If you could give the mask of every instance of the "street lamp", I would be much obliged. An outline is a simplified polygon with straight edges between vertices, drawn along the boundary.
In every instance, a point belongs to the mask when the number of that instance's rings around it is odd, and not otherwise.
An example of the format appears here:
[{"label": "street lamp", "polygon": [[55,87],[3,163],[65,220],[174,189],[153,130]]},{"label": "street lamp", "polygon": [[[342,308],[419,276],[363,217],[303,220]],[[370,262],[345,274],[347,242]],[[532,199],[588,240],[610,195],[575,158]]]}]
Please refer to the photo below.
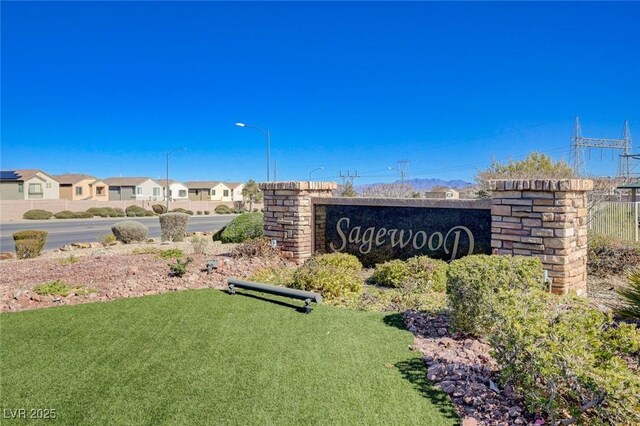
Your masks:
[{"label": "street lamp", "polygon": [[267,182],[270,181],[270,129],[264,129],[248,124],[241,122],[236,122],[235,124],[236,126],[244,128],[244,127],[256,129],[266,135],[267,156],[266,163],[267,178]]},{"label": "street lamp", "polygon": [[169,210],[169,186],[170,188],[169,179],[169,159],[170,155],[174,153],[179,151],[186,150],[186,148],[182,147],[184,148],[179,148],[169,152],[167,152],[166,157],[166,174],[165,191],[166,203],[167,213]]},{"label": "street lamp", "polygon": [[316,172],[317,171],[322,170],[324,169],[323,165],[322,167],[317,168],[311,171],[310,170],[309,176],[309,180],[311,180],[311,177],[312,173]]}]

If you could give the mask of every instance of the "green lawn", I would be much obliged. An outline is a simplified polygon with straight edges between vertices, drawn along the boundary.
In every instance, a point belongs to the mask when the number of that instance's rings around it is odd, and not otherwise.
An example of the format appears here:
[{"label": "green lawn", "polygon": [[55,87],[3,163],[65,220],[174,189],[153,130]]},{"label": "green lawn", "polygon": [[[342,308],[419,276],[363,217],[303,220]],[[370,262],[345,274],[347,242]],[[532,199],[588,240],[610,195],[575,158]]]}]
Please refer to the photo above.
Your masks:
[{"label": "green lawn", "polygon": [[418,354],[408,350],[413,335],[398,327],[398,316],[354,311],[322,305],[315,307],[313,314],[304,315],[287,306],[241,295],[231,296],[216,290],[199,290],[115,301],[0,315],[0,405],[5,417],[8,409],[56,409],[57,419],[48,422],[70,424],[350,424],[402,424],[449,425],[460,423],[444,394],[434,389],[426,382],[424,368]]}]

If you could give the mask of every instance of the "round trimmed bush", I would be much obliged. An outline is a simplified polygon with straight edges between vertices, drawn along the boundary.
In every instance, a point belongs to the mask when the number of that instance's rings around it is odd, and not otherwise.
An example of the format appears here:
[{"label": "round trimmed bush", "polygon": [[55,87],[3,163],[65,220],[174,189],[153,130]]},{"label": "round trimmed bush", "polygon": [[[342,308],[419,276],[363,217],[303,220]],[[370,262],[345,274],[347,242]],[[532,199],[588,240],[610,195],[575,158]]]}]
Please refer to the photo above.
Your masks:
[{"label": "round trimmed bush", "polygon": [[262,213],[245,213],[238,216],[231,221],[220,235],[220,240],[224,243],[240,243],[255,238],[263,236],[264,221]]},{"label": "round trimmed bush", "polygon": [[54,214],[54,217],[58,219],[66,219],[87,218],[91,218],[94,216],[92,213],[84,212],[75,212],[66,210]]},{"label": "round trimmed bush", "polygon": [[135,215],[139,215],[141,212],[143,215],[146,210],[143,208],[139,206],[135,205],[131,205],[127,207],[126,206],[125,211],[126,213],[133,212],[137,214]]},{"label": "round trimmed bush", "polygon": [[161,229],[161,241],[183,241],[188,227],[189,217],[186,213],[173,212],[171,213],[166,213],[159,216],[159,218]]},{"label": "round trimmed bush", "polygon": [[167,213],[167,209],[165,205],[159,204],[153,204],[152,207],[153,212],[157,214],[162,214]]},{"label": "round trimmed bush", "polygon": [[84,211],[86,212],[75,212],[76,218],[93,218],[94,216],[92,213],[88,212]]},{"label": "round trimmed bush", "polygon": [[94,207],[86,210],[87,213],[91,213],[92,215],[93,216],[103,217],[107,217],[111,216],[107,208]]},{"label": "round trimmed bush", "polygon": [[46,231],[30,230],[15,232],[12,236],[14,240],[15,244],[16,257],[19,259],[34,258],[40,255],[46,243],[48,234]]},{"label": "round trimmed bush", "polygon": [[291,287],[303,290],[318,292],[327,298],[331,299],[362,291],[363,281],[361,274],[362,266],[355,256],[341,253],[334,253],[309,258],[294,274],[293,281]]},{"label": "round trimmed bush", "polygon": [[120,241],[126,244],[133,242],[141,242],[146,240],[148,232],[148,228],[144,225],[138,222],[132,221],[123,221],[115,224],[111,229],[117,241]]},{"label": "round trimmed bush", "polygon": [[46,220],[50,219],[53,215],[53,213],[45,210],[38,209],[34,209],[28,211],[23,214],[23,218],[25,219],[34,220]]},{"label": "round trimmed bush", "polygon": [[500,293],[509,290],[515,290],[544,289],[544,277],[542,264],[538,258],[520,256],[478,255],[472,255],[453,261],[449,266],[447,272],[447,300],[452,311],[451,316],[453,326],[460,332],[482,336],[486,335],[495,321],[495,306],[499,299]]},{"label": "round trimmed bush", "polygon": [[224,205],[215,206],[217,207],[213,211],[217,214],[230,214],[232,211],[228,206],[223,204]]},{"label": "round trimmed bush", "polygon": [[375,283],[382,286],[397,288],[405,288],[416,291],[423,291],[429,289],[437,291],[444,291],[446,287],[446,282],[447,278],[446,273],[448,265],[445,261],[430,258],[427,256],[416,256],[405,261],[399,260],[393,260],[377,265],[371,279]]}]

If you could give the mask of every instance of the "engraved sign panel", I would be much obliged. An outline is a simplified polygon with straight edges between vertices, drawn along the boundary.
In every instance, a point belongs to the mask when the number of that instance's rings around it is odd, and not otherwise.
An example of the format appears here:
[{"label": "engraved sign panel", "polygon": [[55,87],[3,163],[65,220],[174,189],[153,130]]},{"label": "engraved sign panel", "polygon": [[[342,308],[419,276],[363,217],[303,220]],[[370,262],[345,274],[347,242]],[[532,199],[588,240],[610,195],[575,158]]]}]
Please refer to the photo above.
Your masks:
[{"label": "engraved sign panel", "polygon": [[491,254],[491,212],[487,209],[453,208],[371,206],[353,205],[325,205],[326,216],[324,230],[324,249],[327,253],[336,252],[350,253],[358,257],[365,266],[370,266],[392,259],[405,259],[419,255],[423,255],[448,261],[471,254]]}]

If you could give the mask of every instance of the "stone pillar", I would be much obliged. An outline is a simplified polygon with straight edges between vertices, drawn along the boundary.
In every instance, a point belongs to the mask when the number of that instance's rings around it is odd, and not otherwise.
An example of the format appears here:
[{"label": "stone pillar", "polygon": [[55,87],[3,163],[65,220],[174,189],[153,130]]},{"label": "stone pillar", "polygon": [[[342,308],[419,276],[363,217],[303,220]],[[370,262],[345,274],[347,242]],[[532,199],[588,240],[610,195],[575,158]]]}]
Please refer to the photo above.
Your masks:
[{"label": "stone pillar", "polygon": [[494,254],[521,255],[539,257],[551,281],[551,288],[554,293],[563,294],[573,291],[579,294],[586,294],[587,266],[587,212],[588,192],[594,188],[592,180],[572,179],[558,180],[499,180],[491,181],[492,197],[492,249]]},{"label": "stone pillar", "polygon": [[312,197],[330,197],[333,190],[337,189],[337,184],[333,182],[290,181],[292,182],[267,182],[259,184],[264,196],[264,224],[265,236],[276,241],[285,256],[298,263],[302,263],[313,254],[312,241]]}]

